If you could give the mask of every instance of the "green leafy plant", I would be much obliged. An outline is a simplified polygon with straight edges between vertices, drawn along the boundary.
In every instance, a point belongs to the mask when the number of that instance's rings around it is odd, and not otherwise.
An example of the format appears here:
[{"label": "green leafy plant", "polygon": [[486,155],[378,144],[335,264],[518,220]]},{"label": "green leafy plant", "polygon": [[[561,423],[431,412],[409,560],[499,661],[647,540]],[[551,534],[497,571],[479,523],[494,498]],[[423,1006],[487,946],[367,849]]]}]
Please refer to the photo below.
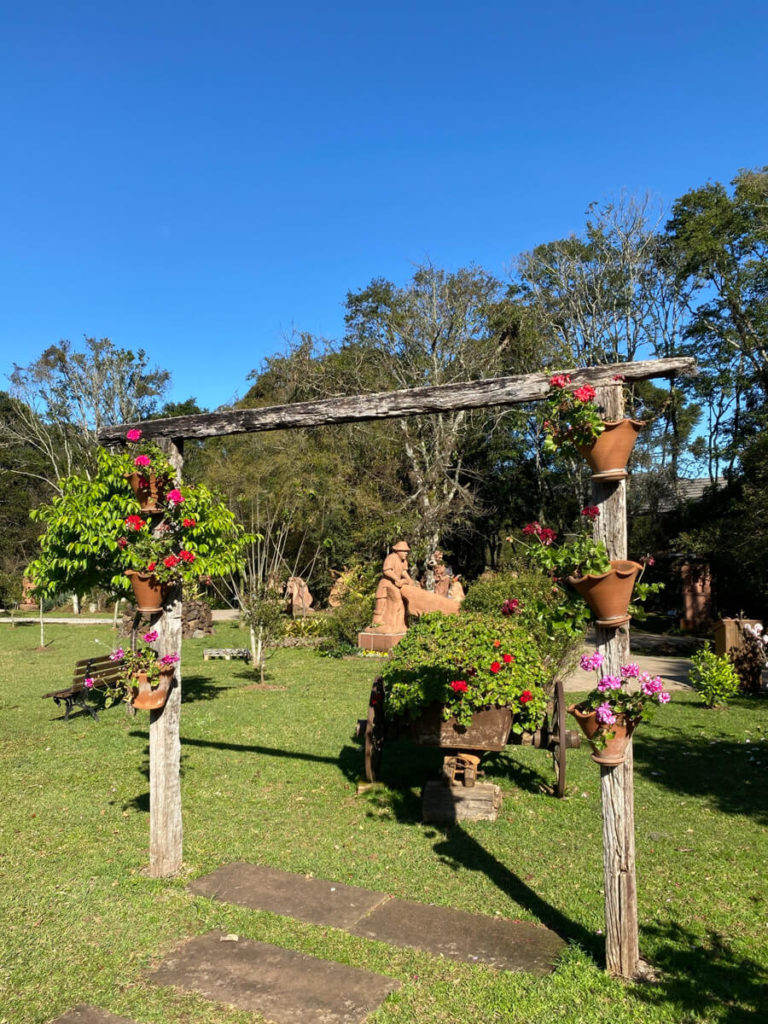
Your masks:
[{"label": "green leafy plant", "polygon": [[[136,685],[139,674],[144,673],[153,689],[157,684],[162,673],[171,673],[180,659],[178,653],[170,653],[160,657],[151,645],[157,641],[159,635],[155,629],[142,635],[142,644],[134,650],[118,648],[110,653],[109,657],[120,665],[121,672],[105,689],[105,705],[109,706],[121,700],[130,701],[132,694],[132,687]],[[85,682],[86,688],[93,687],[93,681],[86,677]]]},{"label": "green leafy plant", "polygon": [[136,473],[141,477],[147,479],[151,473],[159,478],[171,482],[174,477],[174,471],[168,458],[156,442],[144,438],[141,429],[130,429],[126,435],[126,444],[118,451],[111,452],[111,458],[114,469],[126,476]]},{"label": "green leafy plant", "polygon": [[725,705],[727,701],[738,693],[740,688],[740,678],[728,655],[716,655],[709,644],[695,653],[692,658],[692,666],[689,676],[690,683],[701,695],[707,707],[712,708]]},{"label": "green leafy plant", "polygon": [[343,577],[344,585],[338,606],[332,609],[325,619],[323,631],[324,639],[320,646],[320,653],[329,657],[340,657],[353,653],[359,653],[357,642],[358,633],[370,625],[373,616],[375,591],[380,570],[376,565],[355,565],[345,570]]},{"label": "green leafy plant", "polygon": [[72,476],[60,482],[61,494],[29,514],[46,528],[40,539],[40,554],[27,570],[38,596],[53,597],[69,589],[81,595],[98,586],[109,593],[126,594],[131,590],[125,571],[132,570],[153,574],[162,583],[185,583],[214,576],[228,576],[241,570],[247,536],[221,498],[202,485],[177,487],[165,493],[162,511],[152,517],[141,513],[123,471],[123,457],[101,449],[97,453],[98,472],[91,478]]},{"label": "green leafy plant", "polygon": [[600,411],[594,400],[596,392],[591,385],[585,384],[577,388],[570,389],[571,379],[567,374],[560,373],[552,376],[545,402],[547,416],[543,424],[545,432],[544,450],[550,452],[560,451],[573,455],[579,455],[579,447],[589,446],[604,430],[604,426]]},{"label": "green leafy plant", "polygon": [[[522,535],[531,539],[526,545],[530,560],[558,582],[570,576],[598,575],[609,571],[611,567],[607,551],[603,542],[594,540],[589,523],[600,514],[598,506],[588,506],[581,511],[582,518],[579,528],[557,543],[558,536],[552,528],[542,527],[537,520],[522,527]],[[507,541],[516,543],[510,536]]]},{"label": "green leafy plant", "polygon": [[599,726],[598,730],[589,740],[596,749],[603,749],[614,734],[612,727],[616,722],[618,716],[623,714],[627,721],[636,724],[650,719],[656,706],[670,702],[670,694],[664,690],[664,684],[660,677],[652,677],[646,672],[641,673],[637,664],[632,663],[621,667],[619,676],[600,673],[605,658],[598,650],[590,655],[583,655],[580,662],[582,670],[595,672],[599,680],[596,687],[581,701],[575,706],[577,710],[586,713],[594,712]]},{"label": "green leafy plant", "polygon": [[454,616],[432,613],[419,619],[393,650],[382,674],[386,695],[386,711],[389,716],[417,716],[422,709],[437,702],[443,706],[443,716],[446,720],[454,716],[460,725],[469,726],[475,711],[496,707],[510,707],[513,711],[515,732],[538,728],[545,713],[546,697],[543,687],[549,676],[540,647],[524,628],[512,620],[463,612]]}]

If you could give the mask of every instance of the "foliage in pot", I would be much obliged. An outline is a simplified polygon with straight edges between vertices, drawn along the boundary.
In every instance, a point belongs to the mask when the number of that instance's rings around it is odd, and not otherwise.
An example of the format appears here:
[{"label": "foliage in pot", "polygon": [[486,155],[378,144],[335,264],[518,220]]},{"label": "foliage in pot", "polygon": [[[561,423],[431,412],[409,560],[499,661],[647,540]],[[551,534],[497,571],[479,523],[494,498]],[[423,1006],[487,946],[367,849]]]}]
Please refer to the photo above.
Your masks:
[{"label": "foliage in pot", "polygon": [[[651,677],[649,673],[641,673],[637,664],[632,663],[621,667],[619,676],[600,674],[605,657],[596,650],[592,655],[583,655],[580,663],[583,670],[597,673],[598,681],[596,687],[582,700],[568,709],[586,713],[595,713],[599,729],[589,739],[592,746],[597,750],[602,750],[613,735],[612,728],[621,714],[633,727],[642,721],[649,721],[657,705],[668,703],[670,698],[660,677]],[[636,687],[630,691],[629,686]]]},{"label": "foliage in pot", "polygon": [[561,451],[572,456],[579,456],[579,448],[590,445],[604,430],[603,421],[599,409],[594,400],[596,393],[594,388],[587,384],[571,390],[571,377],[566,374],[560,373],[552,376],[549,383],[549,390],[545,399],[546,417],[543,424],[545,433],[544,450],[548,452]]},{"label": "foliage in pot", "polygon": [[51,597],[69,590],[82,594],[97,587],[115,595],[129,594],[131,587],[126,570],[152,573],[160,582],[174,584],[238,573],[242,569],[247,536],[222,499],[202,485],[177,487],[167,491],[160,516],[142,516],[123,472],[125,458],[102,449],[97,452],[98,472],[90,479],[74,476],[61,481],[61,494],[29,513],[44,526],[40,554],[28,569],[38,596]]},{"label": "foliage in pot", "polygon": [[425,708],[436,703],[442,705],[444,720],[454,717],[461,726],[470,726],[474,712],[496,707],[510,707],[515,717],[513,729],[517,732],[538,728],[545,713],[546,699],[543,687],[551,676],[545,663],[546,654],[526,630],[513,620],[462,612],[452,617],[436,613],[422,616],[393,650],[382,674],[386,695],[386,712],[391,717],[407,716],[416,717]]},{"label": "foliage in pot", "polygon": [[740,678],[728,654],[716,655],[710,645],[703,647],[692,656],[689,677],[690,683],[701,695],[707,707],[712,708],[725,705],[729,699],[737,695],[741,684]]},{"label": "foliage in pot", "polygon": [[[120,665],[120,673],[105,690],[105,704],[109,706],[119,701],[130,702],[140,673],[144,673],[152,687],[158,686],[161,674],[172,674],[176,664],[180,661],[178,653],[172,653],[159,657],[151,645],[158,640],[158,631],[152,630],[142,635],[142,644],[135,651],[118,648],[108,656]],[[84,685],[89,686],[87,677]]]}]

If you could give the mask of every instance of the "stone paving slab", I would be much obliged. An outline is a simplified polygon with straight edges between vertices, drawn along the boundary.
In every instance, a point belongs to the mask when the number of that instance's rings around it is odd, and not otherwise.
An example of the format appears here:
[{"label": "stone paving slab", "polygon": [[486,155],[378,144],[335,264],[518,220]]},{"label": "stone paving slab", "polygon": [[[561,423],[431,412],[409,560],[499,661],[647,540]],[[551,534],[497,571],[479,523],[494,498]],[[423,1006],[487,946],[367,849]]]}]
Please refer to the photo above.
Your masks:
[{"label": "stone paving slab", "polygon": [[460,961],[485,964],[501,969],[541,974],[552,972],[555,958],[564,950],[565,942],[548,928],[531,923],[488,917],[446,907],[433,906],[396,899],[392,899],[363,918],[350,930],[354,934],[400,946],[412,947]]},{"label": "stone paving slab", "polygon": [[134,1024],[136,1023],[124,1017],[115,1015],[111,1013],[82,1003],[56,1019],[51,1024]]},{"label": "stone paving slab", "polygon": [[263,866],[244,863],[226,864],[209,875],[197,879],[189,886],[192,892],[255,909],[269,911],[314,924],[343,928],[348,928],[368,912],[389,898],[386,894],[346,885],[303,876]]},{"label": "stone paving slab", "polygon": [[155,984],[175,987],[252,1012],[258,1012],[277,1024],[359,1024],[383,1002],[387,995],[399,987],[400,982],[388,977],[248,939],[235,939],[219,931],[190,940],[168,957],[160,968],[147,977]]}]

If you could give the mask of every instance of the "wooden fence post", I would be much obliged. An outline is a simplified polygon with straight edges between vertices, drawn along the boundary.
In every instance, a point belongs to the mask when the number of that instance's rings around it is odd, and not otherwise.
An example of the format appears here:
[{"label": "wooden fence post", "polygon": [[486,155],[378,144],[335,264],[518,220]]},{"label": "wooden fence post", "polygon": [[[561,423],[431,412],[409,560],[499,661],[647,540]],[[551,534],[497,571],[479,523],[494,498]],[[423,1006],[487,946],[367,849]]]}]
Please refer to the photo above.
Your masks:
[{"label": "wooden fence post", "polygon": [[[175,684],[171,689],[165,707],[150,712],[150,876],[155,877],[170,877],[181,869],[183,854],[183,839],[180,780],[181,661],[176,666]],[[162,614],[154,627],[159,633],[156,648],[159,656],[174,653],[181,655],[182,641],[182,590],[180,584],[169,592]],[[181,482],[181,474],[183,463],[183,440],[163,440],[159,442],[174,467],[177,485]]]},{"label": "wooden fence post", "polygon": [[[630,739],[624,764],[613,767],[600,766],[603,822],[603,845],[605,912],[606,967],[609,972],[628,979],[637,977],[640,973],[635,865],[633,767],[632,743]],[[603,482],[592,480],[592,496],[601,513],[595,521],[595,539],[603,539],[611,559],[627,558],[626,481]],[[629,661],[629,625],[616,628],[596,627],[598,650],[606,657],[602,668],[603,674],[619,675],[621,666]],[[596,399],[606,420],[615,420],[623,417],[623,393],[620,385],[598,387]]]}]

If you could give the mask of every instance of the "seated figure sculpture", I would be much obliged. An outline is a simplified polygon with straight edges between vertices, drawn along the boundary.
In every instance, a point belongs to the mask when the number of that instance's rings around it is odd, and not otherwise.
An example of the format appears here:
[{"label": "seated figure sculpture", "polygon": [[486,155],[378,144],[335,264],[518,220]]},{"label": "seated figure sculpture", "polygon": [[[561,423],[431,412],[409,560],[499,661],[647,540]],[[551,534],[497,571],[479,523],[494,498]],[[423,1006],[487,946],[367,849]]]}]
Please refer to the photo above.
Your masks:
[{"label": "seated figure sculpture", "polygon": [[406,541],[397,541],[384,561],[382,568],[382,574],[377,587],[372,622],[368,629],[358,635],[359,646],[373,650],[390,650],[406,632],[408,618],[414,618],[432,611],[440,611],[446,614],[456,614],[460,608],[460,601],[450,599],[425,590],[409,574],[407,557],[410,547]]}]

